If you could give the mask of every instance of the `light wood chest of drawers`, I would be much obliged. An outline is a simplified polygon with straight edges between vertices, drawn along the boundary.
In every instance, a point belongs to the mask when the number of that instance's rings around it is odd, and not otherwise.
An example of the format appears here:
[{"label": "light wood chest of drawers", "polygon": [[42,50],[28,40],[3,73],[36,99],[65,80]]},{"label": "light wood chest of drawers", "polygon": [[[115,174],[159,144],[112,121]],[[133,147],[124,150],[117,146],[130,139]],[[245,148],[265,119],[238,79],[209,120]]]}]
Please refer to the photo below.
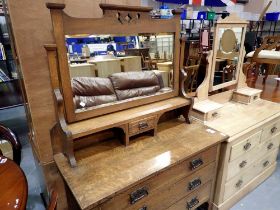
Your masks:
[{"label": "light wood chest of drawers", "polygon": [[260,99],[248,105],[232,102],[228,102],[220,110],[220,116],[214,120],[204,123],[212,128],[229,135],[228,141],[222,145],[220,161],[214,201],[214,209],[227,210],[272,174],[276,166],[276,160],[279,148],[280,138],[280,105]]}]

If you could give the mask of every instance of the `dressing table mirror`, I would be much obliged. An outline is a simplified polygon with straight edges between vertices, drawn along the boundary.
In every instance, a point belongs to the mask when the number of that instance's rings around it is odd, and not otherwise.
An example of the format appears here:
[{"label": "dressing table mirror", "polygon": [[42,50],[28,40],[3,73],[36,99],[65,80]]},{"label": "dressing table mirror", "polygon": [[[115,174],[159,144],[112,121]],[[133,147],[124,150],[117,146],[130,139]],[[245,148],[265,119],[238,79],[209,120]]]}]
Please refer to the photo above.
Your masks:
[{"label": "dressing table mirror", "polygon": [[239,72],[242,67],[242,60],[243,52],[242,52],[244,45],[245,29],[246,25],[234,24],[229,25],[229,24],[221,23],[225,21],[218,21],[216,28],[214,43],[213,52],[213,60],[211,70],[211,74],[210,87],[209,91],[213,91],[236,84],[239,76]]},{"label": "dressing table mirror", "polygon": [[[102,114],[99,110],[109,106],[111,110],[118,106],[155,96],[161,96],[170,93],[174,90],[173,74],[174,64],[173,60],[174,50],[174,39],[175,33],[141,33],[137,34],[125,34],[77,35],[66,35],[66,41],[68,60],[68,65],[73,96],[73,101],[76,114],[83,112],[91,112],[95,115]],[[132,52],[134,50],[140,50],[146,49],[139,53]]]},{"label": "dressing table mirror", "polygon": [[71,166],[76,166],[77,162],[74,155],[75,144],[84,138],[90,139],[91,135],[102,132],[109,131],[121,139],[124,145],[128,145],[131,137],[148,132],[155,136],[157,132],[157,125],[163,115],[167,112],[174,110],[177,117],[183,115],[186,123],[190,123],[189,118],[189,112],[194,100],[185,94],[184,85],[187,75],[179,71],[180,33],[180,11],[174,11],[171,19],[154,19],[151,15],[152,8],[147,7],[120,6],[108,4],[99,4],[104,13],[102,18],[79,18],[71,17],[64,12],[64,4],[47,3],[52,20],[55,44],[44,45],[48,54],[50,74],[57,110],[57,123],[51,131],[53,143],[58,146],[57,151],[65,154]]},{"label": "dressing table mirror", "polygon": [[218,110],[222,107],[224,102],[232,100],[233,91],[242,87],[246,87],[245,78],[242,69],[245,52],[244,45],[244,41],[247,23],[247,21],[242,20],[234,14],[232,14],[224,19],[219,19],[216,24],[214,38],[213,49],[209,53],[207,58],[208,62],[205,78],[201,85],[197,88],[194,106],[192,113],[194,117],[204,121],[210,120],[219,116]]}]

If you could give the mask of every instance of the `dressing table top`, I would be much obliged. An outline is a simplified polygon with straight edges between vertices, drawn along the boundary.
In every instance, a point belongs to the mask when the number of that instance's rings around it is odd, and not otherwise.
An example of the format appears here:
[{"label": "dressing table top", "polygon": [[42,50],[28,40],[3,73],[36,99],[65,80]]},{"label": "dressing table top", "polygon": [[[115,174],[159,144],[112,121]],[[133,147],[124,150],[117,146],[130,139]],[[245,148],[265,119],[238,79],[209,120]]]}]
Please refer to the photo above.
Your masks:
[{"label": "dressing table top", "polygon": [[280,116],[280,108],[279,104],[264,100],[260,99],[248,105],[230,101],[225,104],[219,111],[220,116],[210,121],[205,122],[206,125],[230,136],[228,142],[234,139],[231,137],[238,137],[246,133],[250,130],[256,128],[261,124],[268,122],[274,118]]},{"label": "dressing table top", "polygon": [[76,152],[77,167],[73,168],[69,165],[66,157],[62,154],[58,154],[54,156],[55,161],[64,179],[72,192],[78,203],[82,209],[92,208],[113,196],[117,193],[121,192],[147,179],[152,177],[176,164],[225,140],[227,136],[208,127],[198,123],[194,123],[190,125],[186,124],[182,119],[175,119],[170,121],[160,124],[158,128],[158,135],[154,137],[145,136],[135,139],[129,146],[125,147],[116,140],[110,140],[88,148]]}]

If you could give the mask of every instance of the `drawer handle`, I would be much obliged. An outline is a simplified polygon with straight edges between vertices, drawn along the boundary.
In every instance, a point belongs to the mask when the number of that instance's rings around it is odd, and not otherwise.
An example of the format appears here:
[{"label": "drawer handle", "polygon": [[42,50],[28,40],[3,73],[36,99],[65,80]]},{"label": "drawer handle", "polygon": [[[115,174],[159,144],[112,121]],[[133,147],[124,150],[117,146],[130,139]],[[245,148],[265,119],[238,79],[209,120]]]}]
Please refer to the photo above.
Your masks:
[{"label": "drawer handle", "polygon": [[242,186],[243,182],[243,180],[239,180],[236,184],[236,188],[240,188]]},{"label": "drawer handle", "polygon": [[244,168],[247,164],[247,161],[243,161],[239,164],[240,168]]},{"label": "drawer handle", "polygon": [[217,117],[218,116],[218,112],[214,112],[213,114],[212,112],[212,117]]},{"label": "drawer handle", "polygon": [[196,158],[198,159],[195,159],[190,162],[191,168],[191,170],[193,170],[201,166],[202,164],[203,166],[203,160],[200,158]]},{"label": "drawer handle", "polygon": [[191,200],[192,201],[187,202],[187,210],[190,210],[194,207],[199,204],[199,199],[198,201],[197,197],[196,197]]},{"label": "drawer handle", "polygon": [[273,143],[270,143],[267,147],[268,150],[272,149],[274,145]]},{"label": "drawer handle", "polygon": [[144,206],[139,209],[137,210],[148,210],[148,207],[146,206]]},{"label": "drawer handle", "polygon": [[248,142],[248,144],[247,142],[244,146],[244,150],[246,151],[250,149],[251,145],[252,144]]},{"label": "drawer handle", "polygon": [[189,190],[193,190],[200,186],[201,184],[202,183],[200,178],[196,178],[198,179],[194,179],[193,181],[189,182],[188,190],[189,188]]},{"label": "drawer handle", "polygon": [[138,125],[138,126],[140,130],[148,128],[149,126],[147,122],[140,122]]},{"label": "drawer handle", "polygon": [[253,99],[254,100],[258,99],[258,96],[254,96]]},{"label": "drawer handle", "polygon": [[135,191],[130,194],[130,203],[133,204],[140,200],[148,195],[148,189],[145,187],[142,188]]},{"label": "drawer handle", "polygon": [[277,131],[277,127],[273,126],[275,127],[271,128],[271,134],[273,134]]},{"label": "drawer handle", "polygon": [[269,161],[265,161],[263,164],[263,166],[264,168],[268,166],[270,162]]}]

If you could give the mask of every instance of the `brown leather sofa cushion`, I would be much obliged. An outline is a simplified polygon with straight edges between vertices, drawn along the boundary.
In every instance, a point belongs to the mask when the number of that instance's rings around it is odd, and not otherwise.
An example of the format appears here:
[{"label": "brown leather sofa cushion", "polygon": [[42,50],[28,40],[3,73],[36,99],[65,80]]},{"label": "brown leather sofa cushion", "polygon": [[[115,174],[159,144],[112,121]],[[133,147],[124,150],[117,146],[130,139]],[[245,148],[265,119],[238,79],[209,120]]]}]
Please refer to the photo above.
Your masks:
[{"label": "brown leather sofa cushion", "polygon": [[159,81],[157,75],[152,71],[144,71],[140,72],[124,72],[112,74],[110,77],[117,96],[118,100],[123,100],[135,97],[142,96],[150,95],[154,94],[161,89]]},{"label": "brown leather sofa cushion", "polygon": [[71,80],[74,100],[75,104],[76,104],[76,108],[90,107],[112,102],[117,101],[117,98],[111,82],[110,79],[106,78],[90,77],[76,77]]}]

